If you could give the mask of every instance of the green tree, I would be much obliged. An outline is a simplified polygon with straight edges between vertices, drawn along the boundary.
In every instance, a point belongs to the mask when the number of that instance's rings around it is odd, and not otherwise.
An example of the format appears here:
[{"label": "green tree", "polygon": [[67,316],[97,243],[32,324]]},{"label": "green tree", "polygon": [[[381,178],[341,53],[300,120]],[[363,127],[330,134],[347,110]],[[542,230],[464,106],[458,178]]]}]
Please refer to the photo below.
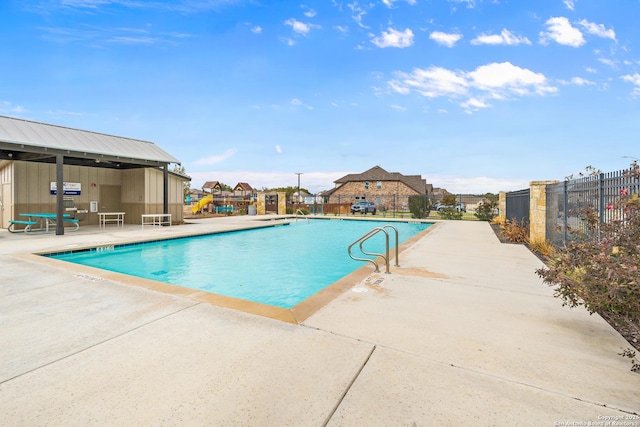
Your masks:
[{"label": "green tree", "polygon": [[488,192],[489,193],[485,193],[483,197],[487,200],[496,202],[496,204],[499,200],[499,195],[497,194],[492,193]]},{"label": "green tree", "polygon": [[498,205],[497,201],[486,199],[479,203],[479,204],[474,215],[481,221],[489,221],[493,220],[496,215],[496,210]]},{"label": "green tree", "polygon": [[[264,189],[263,191],[270,192],[270,191],[279,192],[285,192],[286,196],[292,196],[293,194],[298,192],[298,187],[286,186],[288,187],[280,187],[268,189]],[[303,193],[311,194],[306,188],[302,187],[300,187],[300,192]]]},{"label": "green tree", "polygon": [[[175,164],[171,170],[171,171],[175,173],[183,176],[188,177],[186,173],[186,169],[183,165],[177,164]],[[185,179],[183,182],[183,200],[187,200],[186,199],[190,192],[190,183],[191,185],[190,179]]]},{"label": "green tree", "polygon": [[463,216],[463,212],[457,208],[457,196],[449,194],[451,195],[446,195],[442,198],[441,203],[443,207],[438,212],[441,218],[446,219],[461,220]]},{"label": "green tree", "polygon": [[229,192],[233,192],[233,187],[230,186],[226,184],[220,182],[221,190],[224,191]]},{"label": "green tree", "polygon": [[[424,195],[420,196],[416,195],[409,197],[409,209],[411,213],[413,218],[425,218],[429,216],[432,207],[431,202],[427,196]],[[381,208],[382,211],[382,205]]]}]

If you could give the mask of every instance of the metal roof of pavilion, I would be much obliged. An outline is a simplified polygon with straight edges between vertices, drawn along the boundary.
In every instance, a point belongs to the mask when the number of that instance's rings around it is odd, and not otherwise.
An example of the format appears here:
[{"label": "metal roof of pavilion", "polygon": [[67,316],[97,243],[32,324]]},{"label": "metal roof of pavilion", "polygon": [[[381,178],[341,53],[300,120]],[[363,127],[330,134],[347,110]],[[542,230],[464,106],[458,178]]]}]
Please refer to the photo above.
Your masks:
[{"label": "metal roof of pavilion", "polygon": [[0,116],[0,159],[4,159],[47,162],[57,154],[62,154],[65,158],[65,164],[90,165],[104,167],[130,167],[159,166],[171,163],[180,163],[178,160],[151,142],[47,124],[15,118]]}]

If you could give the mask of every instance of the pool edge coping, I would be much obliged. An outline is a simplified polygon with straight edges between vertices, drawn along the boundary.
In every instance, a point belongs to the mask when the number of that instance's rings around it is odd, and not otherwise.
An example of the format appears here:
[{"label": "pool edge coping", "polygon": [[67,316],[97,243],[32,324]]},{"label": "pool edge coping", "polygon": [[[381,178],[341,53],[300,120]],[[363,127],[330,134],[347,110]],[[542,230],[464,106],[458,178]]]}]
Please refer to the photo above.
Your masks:
[{"label": "pool edge coping", "polygon": [[[290,308],[284,308],[190,288],[88,266],[57,259],[45,255],[72,251],[64,250],[48,249],[49,250],[14,254],[12,256],[16,258],[70,271],[80,278],[85,277],[95,280],[108,280],[126,286],[133,286],[176,297],[213,305],[223,308],[230,309],[294,324],[300,324],[316,312],[349,289],[355,286],[374,272],[370,264],[365,264]],[[93,248],[109,246],[120,246],[169,240],[261,228],[284,225],[276,221],[272,224],[262,224],[256,227],[242,227],[203,233],[188,234],[163,238],[145,239],[128,239],[122,242],[96,245],[77,246],[73,251],[89,250]],[[401,253],[442,223],[426,221],[430,226],[399,244],[398,253]],[[390,262],[395,258],[390,252]],[[400,222],[408,222],[405,220],[396,220]],[[424,222],[418,220],[412,222]]]}]

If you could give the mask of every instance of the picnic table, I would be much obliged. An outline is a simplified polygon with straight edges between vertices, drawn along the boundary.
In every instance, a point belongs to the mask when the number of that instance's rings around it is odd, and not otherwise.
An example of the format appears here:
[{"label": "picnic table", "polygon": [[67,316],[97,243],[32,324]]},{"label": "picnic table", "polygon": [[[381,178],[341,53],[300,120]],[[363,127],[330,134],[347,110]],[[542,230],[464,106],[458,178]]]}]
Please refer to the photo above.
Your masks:
[{"label": "picnic table", "polygon": [[[28,218],[25,220],[9,220],[8,231],[14,233],[19,232],[11,229],[16,225],[23,225],[26,227],[21,231],[27,233],[32,232],[43,231],[48,233],[50,226],[56,226],[57,214],[53,213],[20,213],[18,216]],[[63,221],[75,224],[74,232],[79,229],[79,219],[71,218],[69,213],[65,213],[63,216]],[[37,224],[38,228],[34,228]]]}]

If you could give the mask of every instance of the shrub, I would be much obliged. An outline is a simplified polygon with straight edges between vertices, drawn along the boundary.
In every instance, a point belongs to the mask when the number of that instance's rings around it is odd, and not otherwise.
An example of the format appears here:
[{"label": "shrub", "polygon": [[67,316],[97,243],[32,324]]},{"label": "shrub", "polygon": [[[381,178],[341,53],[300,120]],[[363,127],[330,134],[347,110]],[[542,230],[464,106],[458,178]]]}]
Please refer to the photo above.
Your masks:
[{"label": "shrub", "polygon": [[439,216],[444,219],[459,220],[461,220],[463,216],[463,212],[451,207],[447,207],[438,211]]},{"label": "shrub", "polygon": [[449,194],[443,197],[440,202],[443,207],[438,211],[439,216],[443,219],[461,220],[463,216],[463,212],[456,209],[457,203],[457,196]]},{"label": "shrub", "polygon": [[555,247],[545,239],[537,239],[529,242],[529,249],[541,255],[547,259],[551,258],[555,253]]},{"label": "shrub", "polygon": [[514,243],[527,243],[529,234],[529,228],[524,220],[519,223],[514,219],[505,222],[501,227],[501,231],[503,235],[509,242]]},{"label": "shrub", "polygon": [[496,215],[496,211],[498,204],[496,201],[488,200],[480,202],[476,210],[475,215],[480,221],[492,221]]},{"label": "shrub", "polygon": [[409,209],[412,215],[412,218],[425,218],[429,216],[432,207],[431,202],[426,196],[409,196]]},{"label": "shrub", "polygon": [[505,224],[506,223],[506,219],[503,217],[496,217],[491,220],[492,225],[493,224],[496,224],[501,226]]},{"label": "shrub", "polygon": [[[619,200],[614,207],[620,214],[619,218],[606,223],[600,223],[597,212],[590,210],[584,211],[584,220],[588,227],[584,238],[571,242],[556,252],[550,263],[550,267],[535,270],[548,286],[556,286],[554,295],[562,299],[564,305],[571,307],[583,306],[592,314],[596,312],[615,324],[632,325],[640,330],[640,200],[637,193],[631,195],[629,189],[622,189]],[[628,178],[640,181],[640,169],[635,161],[627,173]],[[600,235],[600,239],[590,239],[586,237]],[[632,353],[626,351],[627,358]]]}]

